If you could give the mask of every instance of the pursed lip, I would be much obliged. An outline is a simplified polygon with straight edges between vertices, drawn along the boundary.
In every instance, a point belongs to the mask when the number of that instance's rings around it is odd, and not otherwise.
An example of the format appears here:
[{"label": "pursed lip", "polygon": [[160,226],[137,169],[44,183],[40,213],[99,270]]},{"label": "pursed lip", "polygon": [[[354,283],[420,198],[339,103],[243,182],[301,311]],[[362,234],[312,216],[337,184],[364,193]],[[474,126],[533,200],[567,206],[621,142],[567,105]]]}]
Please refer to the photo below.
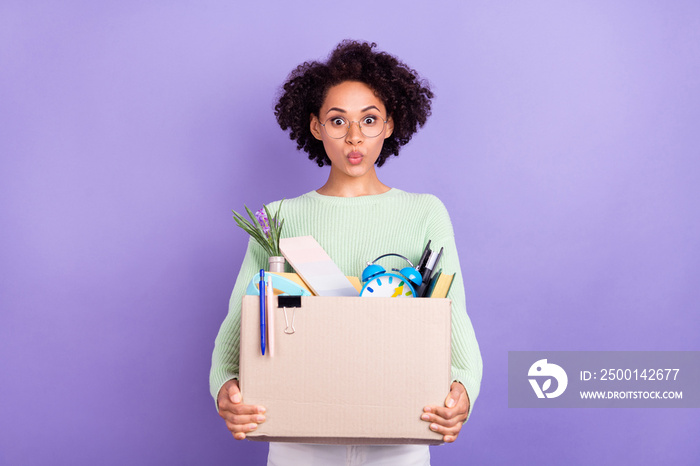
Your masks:
[{"label": "pursed lip", "polygon": [[346,155],[346,156],[350,163],[355,164],[359,164],[362,160],[364,156],[361,152],[357,151],[353,151]]}]

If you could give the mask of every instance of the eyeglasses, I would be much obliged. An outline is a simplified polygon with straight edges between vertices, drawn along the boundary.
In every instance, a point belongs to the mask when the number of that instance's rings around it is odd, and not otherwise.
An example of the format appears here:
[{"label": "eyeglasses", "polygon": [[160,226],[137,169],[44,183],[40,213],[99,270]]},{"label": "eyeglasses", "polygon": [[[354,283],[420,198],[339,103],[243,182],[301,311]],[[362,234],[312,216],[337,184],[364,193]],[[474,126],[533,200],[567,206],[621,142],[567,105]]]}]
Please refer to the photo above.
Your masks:
[{"label": "eyeglasses", "polygon": [[348,134],[351,123],[357,123],[360,131],[365,137],[372,138],[378,137],[383,131],[387,120],[384,120],[377,116],[369,115],[371,116],[366,116],[360,121],[348,121],[344,118],[339,116],[329,118],[326,122],[321,124],[330,138],[339,139],[343,138]]}]

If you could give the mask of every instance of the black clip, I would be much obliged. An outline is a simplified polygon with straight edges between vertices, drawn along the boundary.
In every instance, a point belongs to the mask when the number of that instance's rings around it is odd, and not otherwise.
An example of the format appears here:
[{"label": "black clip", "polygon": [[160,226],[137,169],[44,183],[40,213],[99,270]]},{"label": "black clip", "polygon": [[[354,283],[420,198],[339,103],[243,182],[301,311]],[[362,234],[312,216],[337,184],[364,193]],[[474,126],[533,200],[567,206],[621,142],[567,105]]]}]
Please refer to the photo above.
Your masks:
[{"label": "black clip", "polygon": [[301,296],[295,295],[278,295],[278,307],[283,308],[297,308],[301,307]]},{"label": "black clip", "polygon": [[291,323],[289,322],[286,308],[300,308],[301,306],[301,296],[295,295],[278,295],[278,307],[283,309],[285,320],[286,326],[284,332],[286,334],[294,334],[295,332],[294,324],[295,314],[295,309],[293,311]]}]

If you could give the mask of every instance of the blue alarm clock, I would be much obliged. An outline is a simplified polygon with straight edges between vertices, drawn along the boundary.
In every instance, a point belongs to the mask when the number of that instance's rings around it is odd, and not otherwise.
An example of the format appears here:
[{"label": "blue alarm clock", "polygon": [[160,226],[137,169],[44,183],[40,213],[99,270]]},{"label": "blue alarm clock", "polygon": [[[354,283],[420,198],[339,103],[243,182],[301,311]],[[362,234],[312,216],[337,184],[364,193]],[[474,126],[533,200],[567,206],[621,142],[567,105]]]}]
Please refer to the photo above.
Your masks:
[{"label": "blue alarm clock", "polygon": [[[362,280],[364,284],[360,293],[360,297],[416,297],[416,288],[422,284],[422,278],[411,262],[405,257],[399,254],[390,253],[383,255],[368,263],[362,274]],[[411,267],[406,267],[400,270],[395,269],[391,272],[387,272],[383,267],[374,262],[388,256],[397,256],[407,261]]]}]

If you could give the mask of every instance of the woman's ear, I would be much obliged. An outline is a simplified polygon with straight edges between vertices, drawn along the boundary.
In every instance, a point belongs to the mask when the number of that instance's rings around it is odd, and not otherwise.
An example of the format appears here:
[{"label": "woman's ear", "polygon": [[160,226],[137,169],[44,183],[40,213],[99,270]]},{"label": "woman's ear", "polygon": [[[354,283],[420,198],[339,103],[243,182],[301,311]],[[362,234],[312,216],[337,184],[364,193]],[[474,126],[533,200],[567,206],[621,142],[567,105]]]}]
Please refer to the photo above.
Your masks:
[{"label": "woman's ear", "polygon": [[322,140],[321,129],[320,121],[319,121],[317,116],[311,113],[310,118],[310,130],[314,137],[318,140]]},{"label": "woman's ear", "polygon": [[393,133],[394,125],[393,118],[389,117],[386,124],[386,134],[384,139],[389,138]]}]

